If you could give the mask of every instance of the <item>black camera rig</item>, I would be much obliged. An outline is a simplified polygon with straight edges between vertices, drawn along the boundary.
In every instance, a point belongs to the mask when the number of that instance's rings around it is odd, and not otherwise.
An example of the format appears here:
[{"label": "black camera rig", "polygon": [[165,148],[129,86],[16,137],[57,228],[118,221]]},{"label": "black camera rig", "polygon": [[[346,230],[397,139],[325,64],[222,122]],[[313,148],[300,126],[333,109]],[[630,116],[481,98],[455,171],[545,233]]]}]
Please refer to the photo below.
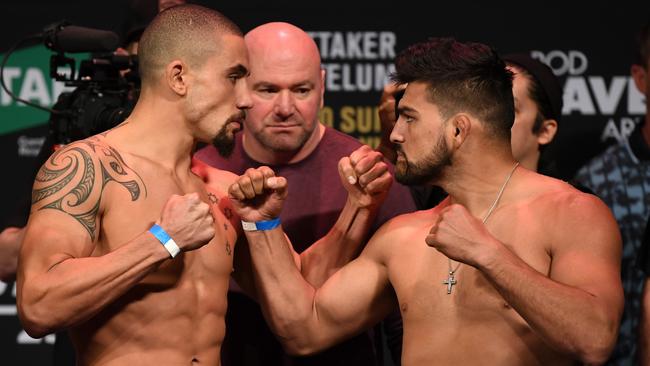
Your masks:
[{"label": "black camera rig", "polygon": [[[137,56],[114,54],[119,44],[117,35],[113,32],[69,25],[65,20],[46,27],[43,33],[28,37],[20,41],[6,53],[0,69],[0,80],[5,91],[16,100],[28,105],[51,112],[48,121],[53,145],[65,144],[97,134],[116,126],[127,118],[136,103],[140,89],[140,79],[138,73]],[[2,74],[9,54],[25,41],[34,39],[44,43],[46,47],[56,52],[50,57],[50,76],[54,79],[76,88],[71,91],[61,93],[52,108],[47,108],[19,98],[6,87]],[[70,53],[91,52],[90,59],[82,60],[77,70],[75,59],[65,56],[66,52]],[[66,73],[59,72],[64,68],[70,70]]]}]

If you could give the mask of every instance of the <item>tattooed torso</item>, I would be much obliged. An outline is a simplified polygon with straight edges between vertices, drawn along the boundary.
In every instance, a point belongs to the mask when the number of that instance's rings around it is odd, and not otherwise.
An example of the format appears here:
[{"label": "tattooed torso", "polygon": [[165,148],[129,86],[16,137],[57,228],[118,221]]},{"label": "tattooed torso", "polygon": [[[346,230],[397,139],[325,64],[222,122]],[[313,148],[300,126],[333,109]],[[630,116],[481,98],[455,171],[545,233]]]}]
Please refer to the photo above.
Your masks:
[{"label": "tattooed torso", "polygon": [[201,355],[202,360],[215,360],[211,364],[218,364],[220,344],[225,332],[226,293],[233,264],[233,253],[238,234],[238,220],[225,193],[230,175],[224,175],[225,179],[221,187],[205,187],[201,180],[188,171],[186,176],[175,175],[154,161],[118,150],[109,144],[105,136],[98,135],[66,146],[53,155],[40,170],[36,178],[32,196],[32,212],[64,225],[84,242],[83,256],[100,256],[113,251],[147,230],[160,216],[163,206],[171,195],[199,192],[203,200],[211,205],[217,233],[211,242],[197,250],[183,253],[174,259],[166,261],[155,271],[89,321],[71,330],[73,341],[87,357],[83,362],[93,363],[109,360],[106,349],[120,346],[120,354],[137,354],[138,360],[147,360],[146,355],[152,353],[156,355],[151,360],[156,359],[168,349],[181,348],[187,353]]}]

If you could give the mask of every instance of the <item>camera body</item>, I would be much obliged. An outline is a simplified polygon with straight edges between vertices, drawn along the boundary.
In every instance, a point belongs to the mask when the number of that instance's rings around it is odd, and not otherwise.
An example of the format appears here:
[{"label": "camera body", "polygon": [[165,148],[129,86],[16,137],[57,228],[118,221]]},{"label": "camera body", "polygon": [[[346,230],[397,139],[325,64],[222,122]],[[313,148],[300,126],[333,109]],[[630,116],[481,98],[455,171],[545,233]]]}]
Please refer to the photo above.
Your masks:
[{"label": "camera body", "polygon": [[[74,79],[74,59],[67,58],[60,54],[52,55],[50,66],[51,76],[57,80],[65,82],[65,86],[75,86],[75,90],[61,93],[52,108],[54,112],[50,114],[49,122],[51,135],[55,144],[65,144],[97,134],[119,125],[129,116],[139,96],[140,86],[136,56],[127,56],[105,53],[93,55],[90,59],[81,61],[77,77]],[[69,66],[71,70],[70,77],[57,73],[61,66]]]}]

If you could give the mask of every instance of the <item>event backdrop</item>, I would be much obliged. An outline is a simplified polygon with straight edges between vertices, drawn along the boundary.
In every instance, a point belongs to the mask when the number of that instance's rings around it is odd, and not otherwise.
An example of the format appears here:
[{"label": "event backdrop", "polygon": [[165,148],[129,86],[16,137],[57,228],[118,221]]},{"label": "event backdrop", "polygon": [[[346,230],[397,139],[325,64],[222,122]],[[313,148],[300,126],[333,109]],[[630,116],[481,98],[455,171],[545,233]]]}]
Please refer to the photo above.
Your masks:
[{"label": "event backdrop", "polygon": [[[462,40],[483,42],[495,46],[500,53],[527,52],[550,65],[564,87],[564,109],[558,137],[551,150],[556,158],[562,179],[570,179],[580,165],[607,146],[628,135],[645,113],[645,98],[637,91],[629,74],[635,30],[650,17],[650,1],[533,2],[475,2],[459,0],[455,2],[441,1],[417,2],[332,2],[313,4],[284,2],[242,3],[211,1],[198,2],[221,11],[247,31],[259,24],[270,21],[288,21],[308,31],[318,44],[327,75],[325,106],[320,114],[322,122],[349,134],[374,147],[379,142],[380,128],[376,106],[387,76],[392,70],[394,56],[410,44],[434,36],[452,36]],[[9,49],[26,36],[41,32],[48,24],[66,19],[74,25],[114,31],[123,36],[133,24],[144,24],[155,12],[156,1],[44,1],[24,0],[19,2],[7,1],[0,5],[0,51],[4,56]],[[25,225],[32,181],[38,165],[38,156],[48,129],[49,113],[17,103],[1,90],[0,95],[0,149],[3,165],[0,218],[0,228]],[[51,106],[62,92],[74,89],[51,80],[49,66],[51,51],[40,43],[18,48],[8,59],[3,78],[13,92],[22,98],[44,106]],[[14,283],[0,283],[0,365],[51,365],[53,336],[33,340],[23,331],[16,316]],[[77,61],[86,58],[89,54],[76,54]]]}]

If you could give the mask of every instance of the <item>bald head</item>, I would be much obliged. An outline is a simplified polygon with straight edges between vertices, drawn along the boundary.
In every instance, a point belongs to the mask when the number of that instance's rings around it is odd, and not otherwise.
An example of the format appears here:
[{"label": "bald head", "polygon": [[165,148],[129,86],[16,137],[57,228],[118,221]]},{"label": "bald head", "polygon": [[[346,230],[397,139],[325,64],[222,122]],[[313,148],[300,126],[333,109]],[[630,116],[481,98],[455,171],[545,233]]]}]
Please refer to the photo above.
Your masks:
[{"label": "bald head", "polygon": [[160,12],[146,28],[140,40],[139,47],[139,70],[143,84],[149,83],[156,79],[170,61],[180,59],[194,67],[200,67],[210,56],[219,51],[221,45],[220,40],[222,36],[229,34],[242,35],[241,31],[233,22],[217,11],[197,5],[186,4],[172,7]]},{"label": "bald head", "polygon": [[291,24],[282,22],[273,22],[261,25],[248,32],[245,37],[246,44],[253,63],[260,62],[278,64],[288,63],[296,60],[297,56],[305,64],[320,71],[321,66],[320,53],[316,44],[312,38],[303,30]]}]

